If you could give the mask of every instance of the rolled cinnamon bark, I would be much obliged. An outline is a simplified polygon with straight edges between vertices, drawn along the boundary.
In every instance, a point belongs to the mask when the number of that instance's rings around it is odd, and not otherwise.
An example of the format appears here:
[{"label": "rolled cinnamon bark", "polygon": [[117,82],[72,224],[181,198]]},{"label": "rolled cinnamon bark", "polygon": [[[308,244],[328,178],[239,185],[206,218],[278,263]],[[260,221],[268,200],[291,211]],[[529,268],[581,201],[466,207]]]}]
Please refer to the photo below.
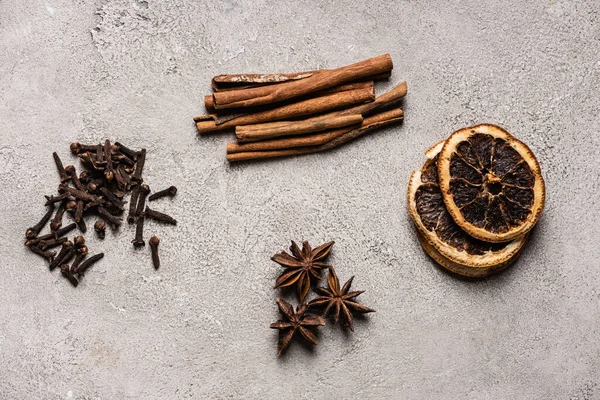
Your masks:
[{"label": "rolled cinnamon bark", "polygon": [[[272,85],[290,81],[303,79],[312,76],[315,71],[308,71],[304,72],[300,72],[287,74],[231,74],[215,76],[212,81],[212,87],[215,92],[222,91],[245,89],[267,85]],[[387,80],[391,75],[391,71],[382,73],[366,78],[369,80]]]},{"label": "rolled cinnamon bark", "polygon": [[299,121],[283,121],[260,124],[241,126],[236,127],[236,136],[240,142],[248,142],[257,141],[285,136],[294,136],[334,129],[362,123],[363,119],[362,115],[358,114],[349,115],[330,117],[317,117]]},{"label": "rolled cinnamon bark", "polygon": [[275,84],[295,80],[303,79],[313,75],[313,71],[309,71],[305,72],[301,72],[285,74],[228,74],[215,76],[212,80],[212,87],[214,91],[221,91],[241,89],[262,85]]},{"label": "rolled cinnamon bark", "polygon": [[[238,110],[214,110],[214,100],[212,95],[207,95],[205,98],[205,107],[209,113],[209,115],[194,117],[194,121],[206,120],[206,117],[211,116],[217,124],[222,123],[218,121],[226,121],[234,118],[229,117],[232,115],[235,117],[253,112],[251,111],[246,112]],[[363,81],[353,82],[327,89],[315,93],[310,96],[312,98],[357,89],[370,89],[374,92],[374,80],[365,80]],[[269,106],[260,107],[260,111],[267,110],[265,109],[279,107],[282,105],[273,105]]]},{"label": "rolled cinnamon bark", "polygon": [[375,99],[374,91],[372,86],[368,85],[362,88],[334,93],[289,104],[272,109],[257,112],[249,114],[243,114],[239,115],[234,118],[219,124],[215,121],[216,115],[209,115],[202,117],[197,117],[198,121],[196,123],[198,133],[202,134],[229,129],[242,125],[247,125],[284,120],[316,114],[351,106],[362,103],[371,102]]},{"label": "rolled cinnamon bark", "polygon": [[354,125],[338,129],[300,137],[290,137],[267,140],[256,142],[241,143],[237,142],[230,142],[227,146],[227,154],[236,153],[260,151],[268,151],[273,150],[321,145],[334,139],[358,127]]},{"label": "rolled cinnamon bark", "polygon": [[[230,162],[260,159],[308,154],[325,151],[339,146],[382,127],[401,122],[404,116],[402,108],[396,108],[391,110],[385,111],[364,119],[361,126],[338,135],[331,140],[317,146],[307,147],[303,147],[287,148],[286,140],[296,140],[300,138],[286,139],[280,139],[280,150],[264,151],[254,151],[232,152],[227,154],[227,158]],[[242,146],[259,145],[267,142],[259,142],[239,145]]]},{"label": "rolled cinnamon bark", "polygon": [[283,84],[262,86],[253,88],[220,92],[213,93],[215,109],[254,107],[279,102],[336,86],[349,82],[359,80],[371,76],[391,71],[394,65],[388,53],[381,56],[366,60],[337,69],[317,71],[311,76],[300,80],[287,82]]}]

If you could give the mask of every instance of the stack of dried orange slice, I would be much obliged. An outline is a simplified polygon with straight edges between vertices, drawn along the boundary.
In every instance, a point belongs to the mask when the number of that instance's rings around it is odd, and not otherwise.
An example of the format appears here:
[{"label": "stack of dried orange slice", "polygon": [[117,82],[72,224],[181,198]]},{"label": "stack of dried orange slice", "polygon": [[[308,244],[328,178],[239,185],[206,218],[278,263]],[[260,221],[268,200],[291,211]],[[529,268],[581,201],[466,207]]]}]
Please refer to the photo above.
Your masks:
[{"label": "stack of dried orange slice", "polygon": [[420,243],[426,252],[438,263],[452,272],[469,277],[483,277],[503,269],[512,263],[520,254],[528,238],[528,234],[540,218],[545,202],[545,188],[539,165],[534,155],[526,145],[498,126],[484,124],[458,130],[448,138],[426,151],[427,160],[421,169],[413,172],[411,176],[407,196],[409,212],[416,227]]}]

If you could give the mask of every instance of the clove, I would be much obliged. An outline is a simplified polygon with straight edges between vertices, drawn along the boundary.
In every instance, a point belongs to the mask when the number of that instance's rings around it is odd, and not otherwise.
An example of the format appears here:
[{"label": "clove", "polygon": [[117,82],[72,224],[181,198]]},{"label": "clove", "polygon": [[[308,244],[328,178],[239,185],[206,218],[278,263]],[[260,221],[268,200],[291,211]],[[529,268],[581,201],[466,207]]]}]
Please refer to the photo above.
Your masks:
[{"label": "clove", "polygon": [[55,257],[56,253],[52,251],[45,251],[36,246],[30,246],[29,249],[34,253],[39,255],[44,258],[49,262],[51,263]]},{"label": "clove", "polygon": [[34,239],[44,227],[50,219],[54,211],[54,205],[50,204],[47,212],[37,224],[27,229],[26,234],[26,238],[29,239]]},{"label": "clove", "polygon": [[39,236],[38,236],[33,239],[26,240],[25,245],[26,247],[34,246],[38,245],[42,240],[49,240],[55,238],[56,238],[56,236],[54,232],[47,234]]},{"label": "clove", "polygon": [[82,200],[78,200],[76,206],[74,217],[74,221],[77,223],[80,223],[82,219],[82,215],[84,210],[84,203]]},{"label": "clove", "polygon": [[83,152],[95,152],[97,148],[96,145],[89,145],[81,144],[77,142],[73,142],[70,146],[70,149],[73,154],[77,155]]},{"label": "clove", "polygon": [[144,214],[146,216],[157,221],[166,223],[172,225],[176,225],[177,221],[169,215],[153,210],[148,207],[146,207]]},{"label": "clove", "polygon": [[110,140],[106,139],[104,147],[104,154],[106,162],[106,168],[104,174],[105,178],[108,182],[112,181],[115,177],[115,173],[113,169],[111,151],[111,147]]},{"label": "clove", "polygon": [[66,201],[62,201],[59,206],[55,215],[50,224],[50,230],[54,232],[58,230],[62,225],[62,221],[63,215],[66,209]]},{"label": "clove", "polygon": [[76,223],[72,223],[68,225],[59,229],[55,232],[55,236],[58,237],[56,238],[64,236],[76,228],[77,224]]},{"label": "clove", "polygon": [[96,168],[99,169],[103,169],[105,161],[104,160],[104,152],[102,144],[98,144],[96,147],[96,156],[95,160]]},{"label": "clove", "polygon": [[142,149],[137,158],[137,160],[134,172],[131,178],[135,181],[142,181],[142,174],[145,162],[146,153],[146,149]]},{"label": "clove", "polygon": [[48,240],[41,240],[38,245],[39,248],[45,251],[49,249],[50,248],[57,247],[61,245],[65,242],[67,241],[67,237],[61,237],[57,238],[53,238]]},{"label": "clove", "polygon": [[81,233],[86,233],[87,229],[87,228],[84,217],[83,219],[82,217],[79,222],[76,223],[78,228]]},{"label": "clove", "polygon": [[175,186],[171,186],[167,188],[157,192],[153,194],[148,197],[148,201],[153,201],[160,198],[167,196],[171,197],[175,196],[177,192],[177,188]]},{"label": "clove", "polygon": [[158,269],[160,266],[160,261],[158,253],[158,246],[160,242],[160,239],[156,236],[152,236],[148,242],[150,246],[153,264],[155,269]]},{"label": "clove", "polygon": [[76,168],[72,165],[70,165],[65,168],[65,172],[68,174],[74,185],[76,189],[80,190],[84,190],[84,188],[76,172]]},{"label": "clove", "polygon": [[144,215],[141,215],[137,217],[136,228],[136,233],[135,237],[132,241],[132,242],[135,248],[145,246],[145,242],[143,239],[143,231],[144,219]]},{"label": "clove", "polygon": [[129,212],[127,219],[128,224],[133,224],[136,220],[136,208],[138,201],[141,189],[140,185],[136,185],[133,189],[130,199],[130,203]]},{"label": "clove", "polygon": [[57,169],[59,173],[61,183],[62,182],[64,182],[70,179],[70,178],[66,172],[64,167],[60,158],[56,152],[53,152],[53,156]]},{"label": "clove", "polygon": [[76,273],[80,274],[78,275],[83,275],[85,271],[91,267],[94,263],[103,258],[104,254],[105,253],[100,253],[94,255],[90,257],[82,263],[76,269]]},{"label": "clove", "polygon": [[117,147],[118,151],[122,153],[131,159],[135,161],[137,158],[140,152],[134,151],[130,149],[118,142],[114,142]]},{"label": "clove", "polygon": [[88,250],[87,246],[83,246],[77,250],[77,253],[74,260],[72,265],[71,265],[70,269],[71,275],[75,273],[80,264],[88,254]]},{"label": "clove", "polygon": [[150,191],[150,187],[146,184],[142,184],[140,189],[140,193],[136,209],[136,214],[135,212],[136,217],[138,217],[142,214],[144,210],[146,197],[147,197]]},{"label": "clove", "polygon": [[65,192],[66,193],[62,193],[57,196],[44,196],[46,199],[47,200],[45,204],[46,206],[53,205],[53,204],[61,201],[69,197],[69,194]]},{"label": "clove", "polygon": [[69,265],[65,263],[61,265],[60,270],[61,268],[61,274],[75,287],[77,287],[79,282],[71,272],[70,269]]}]

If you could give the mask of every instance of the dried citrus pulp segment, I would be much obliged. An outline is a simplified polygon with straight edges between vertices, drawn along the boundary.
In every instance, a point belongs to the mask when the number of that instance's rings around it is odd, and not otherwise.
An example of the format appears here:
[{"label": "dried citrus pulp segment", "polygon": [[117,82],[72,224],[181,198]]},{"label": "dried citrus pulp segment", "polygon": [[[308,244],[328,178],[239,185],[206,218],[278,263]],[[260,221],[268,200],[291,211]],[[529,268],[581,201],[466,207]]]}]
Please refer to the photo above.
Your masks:
[{"label": "dried citrus pulp segment", "polygon": [[526,240],[526,235],[507,243],[489,243],[473,238],[463,231],[454,221],[446,208],[438,180],[438,166],[439,152],[442,147],[439,143],[426,152],[429,158],[420,171],[414,171],[410,180],[407,198],[410,215],[420,234],[421,243],[430,256],[443,266],[456,273],[467,276],[476,277],[488,275],[510,264],[518,255]]},{"label": "dried citrus pulp segment", "polygon": [[535,225],[543,210],[545,198],[545,187],[538,162],[530,149],[503,129],[493,125],[484,124],[456,131],[446,141],[439,155],[438,169],[439,183],[445,204],[453,220],[466,232],[473,237],[489,242],[505,242],[521,237]]}]

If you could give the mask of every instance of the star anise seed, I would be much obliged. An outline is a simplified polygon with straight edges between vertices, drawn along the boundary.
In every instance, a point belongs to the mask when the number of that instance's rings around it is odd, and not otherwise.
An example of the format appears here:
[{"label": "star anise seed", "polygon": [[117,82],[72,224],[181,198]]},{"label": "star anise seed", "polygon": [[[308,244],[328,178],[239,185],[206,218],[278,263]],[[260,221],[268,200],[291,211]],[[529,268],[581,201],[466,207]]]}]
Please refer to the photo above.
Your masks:
[{"label": "star anise seed", "polygon": [[284,251],[274,255],[271,259],[287,269],[277,278],[275,288],[290,286],[296,284],[299,302],[303,303],[308,293],[311,285],[311,277],[321,281],[320,270],[331,266],[322,262],[329,254],[334,244],[334,240],[317,247],[313,250],[307,241],[303,242],[302,251],[299,247],[293,240],[290,247],[291,255]]},{"label": "star anise seed", "polygon": [[325,322],[320,316],[308,313],[306,313],[307,308],[307,304],[303,303],[298,306],[295,313],[292,305],[279,298],[276,300],[283,319],[271,324],[270,328],[279,330],[278,357],[288,347],[296,332],[299,332],[303,338],[314,345],[318,344],[318,340],[311,330],[319,326],[324,326]]},{"label": "star anise seed", "polygon": [[341,289],[339,280],[333,267],[330,267],[327,280],[329,288],[319,287],[314,290],[321,295],[308,303],[308,307],[325,307],[322,316],[327,317],[328,313],[333,310],[332,315],[334,319],[334,323],[338,323],[341,318],[343,325],[353,331],[353,312],[362,313],[376,312],[374,310],[354,301],[356,297],[365,292],[363,291],[354,291],[350,292],[350,287],[354,278],[354,275],[347,281]]}]

